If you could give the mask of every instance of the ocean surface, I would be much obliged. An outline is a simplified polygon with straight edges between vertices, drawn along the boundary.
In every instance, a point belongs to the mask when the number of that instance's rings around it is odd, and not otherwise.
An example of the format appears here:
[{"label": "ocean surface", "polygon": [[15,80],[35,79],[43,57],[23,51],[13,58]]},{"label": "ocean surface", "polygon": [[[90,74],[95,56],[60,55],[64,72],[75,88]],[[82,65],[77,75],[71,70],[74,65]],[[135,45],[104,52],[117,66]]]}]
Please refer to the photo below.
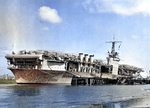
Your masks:
[{"label": "ocean surface", "polygon": [[54,107],[60,108],[58,107],[65,108],[113,108],[140,107],[150,107],[150,85],[115,85],[95,86],[77,86],[57,85],[30,85],[4,84],[0,84],[0,108],[56,108]]}]

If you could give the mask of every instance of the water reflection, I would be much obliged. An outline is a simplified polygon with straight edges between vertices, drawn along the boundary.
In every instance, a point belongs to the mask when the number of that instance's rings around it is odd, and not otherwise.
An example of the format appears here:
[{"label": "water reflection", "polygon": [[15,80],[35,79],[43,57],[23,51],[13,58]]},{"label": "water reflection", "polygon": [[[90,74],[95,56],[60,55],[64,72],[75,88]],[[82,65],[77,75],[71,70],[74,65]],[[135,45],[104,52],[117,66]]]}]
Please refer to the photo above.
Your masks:
[{"label": "water reflection", "polygon": [[31,85],[15,85],[7,86],[1,85],[0,88],[0,107],[10,107],[18,108],[23,107],[21,108],[32,107],[37,107],[41,108],[50,107],[73,108],[71,107],[78,108],[116,108],[137,107],[149,107],[150,105],[150,86],[146,86],[142,85],[143,86],[74,86],[54,85],[53,86],[47,85],[33,85],[29,84]]},{"label": "water reflection", "polygon": [[39,89],[35,88],[29,88],[25,89],[21,88],[18,88],[14,90],[15,95],[22,96],[35,96],[40,95],[40,93]]},{"label": "water reflection", "polygon": [[13,90],[14,90],[14,95],[23,96],[36,96],[40,95],[40,91],[39,86],[29,85],[17,85],[19,86],[15,86]]}]

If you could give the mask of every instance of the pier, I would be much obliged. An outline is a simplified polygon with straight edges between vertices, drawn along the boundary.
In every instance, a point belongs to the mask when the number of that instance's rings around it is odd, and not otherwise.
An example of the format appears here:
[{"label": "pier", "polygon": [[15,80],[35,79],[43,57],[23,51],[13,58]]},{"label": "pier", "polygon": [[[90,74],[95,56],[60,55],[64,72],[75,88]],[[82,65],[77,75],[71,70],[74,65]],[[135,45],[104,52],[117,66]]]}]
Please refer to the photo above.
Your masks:
[{"label": "pier", "polygon": [[150,79],[139,79],[125,78],[126,77],[122,78],[124,77],[120,78],[113,79],[105,78],[100,78],[96,77],[92,78],[82,77],[74,77],[72,80],[71,85],[77,85],[75,86],[80,85],[139,85],[146,84],[150,84]]}]

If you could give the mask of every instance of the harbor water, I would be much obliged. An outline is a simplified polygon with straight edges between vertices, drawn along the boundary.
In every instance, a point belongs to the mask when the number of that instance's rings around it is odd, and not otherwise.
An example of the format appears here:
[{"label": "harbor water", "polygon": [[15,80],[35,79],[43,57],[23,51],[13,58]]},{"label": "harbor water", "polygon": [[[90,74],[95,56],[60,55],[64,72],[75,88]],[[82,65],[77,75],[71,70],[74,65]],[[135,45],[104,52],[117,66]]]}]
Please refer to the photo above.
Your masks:
[{"label": "harbor water", "polygon": [[32,84],[30,85],[4,84],[0,84],[0,108],[52,108],[56,108],[54,107],[60,108],[58,107],[65,108],[73,108],[116,108],[137,107],[150,107],[150,85],[110,85],[104,86],[106,85],[100,86],[77,86],[57,85],[45,85],[47,84],[41,85],[36,85]]}]

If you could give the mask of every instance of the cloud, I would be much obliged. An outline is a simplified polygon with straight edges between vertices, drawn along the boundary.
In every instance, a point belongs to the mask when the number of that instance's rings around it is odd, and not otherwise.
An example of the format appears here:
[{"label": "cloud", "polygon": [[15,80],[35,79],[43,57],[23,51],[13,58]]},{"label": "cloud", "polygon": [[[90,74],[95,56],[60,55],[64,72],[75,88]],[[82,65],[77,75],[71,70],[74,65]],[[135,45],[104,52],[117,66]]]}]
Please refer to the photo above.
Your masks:
[{"label": "cloud", "polygon": [[49,31],[49,28],[48,27],[44,27],[40,30],[47,31]]},{"label": "cloud", "polygon": [[117,0],[86,0],[86,1],[82,3],[84,8],[91,13],[114,13],[122,15],[126,15],[128,16],[137,14],[150,15],[150,7],[149,9],[150,4],[150,0],[119,0],[121,1]]},{"label": "cloud", "polygon": [[131,37],[132,39],[136,39],[140,36],[134,35],[132,35]]},{"label": "cloud", "polygon": [[60,23],[62,20],[59,16],[57,12],[57,10],[53,9],[49,8],[51,7],[44,6],[42,7],[40,7],[39,12],[39,14],[42,20],[52,23]]}]

